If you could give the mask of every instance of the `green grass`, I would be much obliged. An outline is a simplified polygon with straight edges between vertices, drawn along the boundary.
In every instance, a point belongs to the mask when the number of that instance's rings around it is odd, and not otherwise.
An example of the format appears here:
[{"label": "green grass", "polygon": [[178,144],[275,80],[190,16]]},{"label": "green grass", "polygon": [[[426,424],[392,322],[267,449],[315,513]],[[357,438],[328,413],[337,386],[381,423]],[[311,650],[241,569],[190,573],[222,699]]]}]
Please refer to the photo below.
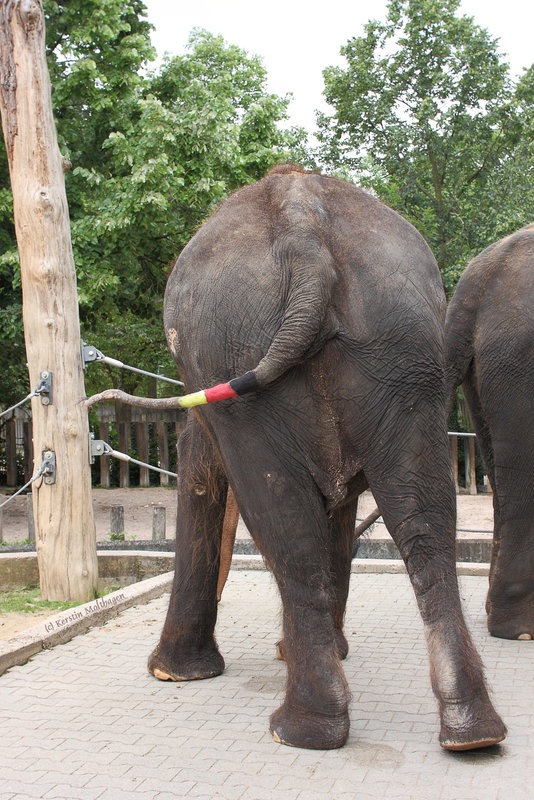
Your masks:
[{"label": "green grass", "polygon": [[[74,601],[47,601],[41,598],[40,592],[40,588],[25,588],[6,592],[0,592],[0,615],[13,612],[20,613],[30,613],[44,611],[56,612],[71,608],[81,604],[80,602]],[[102,592],[98,592],[97,596],[100,597],[111,592],[118,590],[122,586],[111,586],[105,588]]]},{"label": "green grass", "polygon": [[23,545],[34,544],[34,542],[30,542],[30,540],[29,539],[25,539],[17,542],[3,542],[5,541],[0,542],[0,546],[18,546]]},{"label": "green grass", "polygon": [[75,601],[64,602],[58,601],[48,601],[41,599],[40,588],[14,590],[0,593],[0,614],[15,612],[20,613],[29,613],[46,610],[51,612],[64,610],[80,604]]}]

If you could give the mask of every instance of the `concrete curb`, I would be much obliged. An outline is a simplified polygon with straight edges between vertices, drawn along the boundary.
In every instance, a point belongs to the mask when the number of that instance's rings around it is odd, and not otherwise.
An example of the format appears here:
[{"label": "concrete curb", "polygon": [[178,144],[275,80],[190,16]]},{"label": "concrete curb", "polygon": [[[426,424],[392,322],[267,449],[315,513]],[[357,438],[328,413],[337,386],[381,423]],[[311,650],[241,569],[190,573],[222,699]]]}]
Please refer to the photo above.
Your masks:
[{"label": "concrete curb", "polygon": [[[48,649],[68,641],[92,627],[101,625],[130,607],[146,603],[170,590],[172,585],[173,575],[172,571],[130,585],[90,602],[56,614],[13,637],[0,643],[0,675],[11,667],[24,664],[34,655],[44,649]],[[386,573],[397,574],[406,572],[404,563],[400,560],[363,558],[353,560],[351,570],[352,574],[363,573]],[[232,569],[255,571],[266,569],[263,559],[260,555],[244,555],[234,554],[232,561]],[[457,574],[483,577],[489,575],[489,564],[481,563],[457,562]]]},{"label": "concrete curb", "polygon": [[[403,561],[399,559],[371,558],[357,558],[352,561],[351,574],[364,573],[373,573],[377,574],[386,573],[394,574],[405,573],[406,569]],[[262,557],[258,555],[234,555],[232,561],[232,569],[243,570],[266,570]],[[482,577],[489,575],[489,563],[456,562],[457,575],[475,576]]]},{"label": "concrete curb", "polygon": [[0,642],[0,675],[12,666],[24,664],[32,656],[44,649],[48,649],[68,641],[94,626],[101,625],[131,606],[145,603],[169,591],[172,584],[173,572],[169,572],[123,588],[85,604],[73,607],[50,617],[10,639]]}]

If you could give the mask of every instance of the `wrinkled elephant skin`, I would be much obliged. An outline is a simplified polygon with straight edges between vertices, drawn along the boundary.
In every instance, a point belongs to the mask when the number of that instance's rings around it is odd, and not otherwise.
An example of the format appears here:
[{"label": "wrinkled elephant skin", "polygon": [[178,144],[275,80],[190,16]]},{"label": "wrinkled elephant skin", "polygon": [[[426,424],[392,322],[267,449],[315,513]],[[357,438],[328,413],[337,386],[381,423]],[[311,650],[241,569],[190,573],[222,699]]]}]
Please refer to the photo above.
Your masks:
[{"label": "wrinkled elephant skin", "polygon": [[489,587],[486,606],[489,632],[496,637],[515,639],[533,639],[534,632],[534,223],[489,247],[472,261],[460,279],[448,310],[446,324],[447,390],[452,403],[456,386],[462,385],[475,428],[478,442],[493,491],[494,531]]},{"label": "wrinkled elephant skin", "polygon": [[203,226],[180,255],[168,282],[163,311],[168,342],[189,393],[245,375],[255,391],[195,409],[179,442],[178,516],[175,580],[160,643],[148,662],[151,673],[175,680],[210,677],[225,668],[214,638],[220,546],[228,480],[245,522],[277,582],[283,605],[283,653],[287,668],[286,699],[270,718],[274,740],[295,746],[323,749],[343,746],[349,733],[349,694],[339,656],[346,654],[343,621],[348,589],[358,493],[370,486],[407,566],[425,626],[433,687],[441,709],[441,744],[453,750],[490,745],[504,738],[505,728],[488,699],[479,659],[464,623],[455,575],[455,500],[446,429],[443,360],[444,295],[437,266],[426,244],[411,225],[367,194],[347,183],[285,166],[229,197]]}]

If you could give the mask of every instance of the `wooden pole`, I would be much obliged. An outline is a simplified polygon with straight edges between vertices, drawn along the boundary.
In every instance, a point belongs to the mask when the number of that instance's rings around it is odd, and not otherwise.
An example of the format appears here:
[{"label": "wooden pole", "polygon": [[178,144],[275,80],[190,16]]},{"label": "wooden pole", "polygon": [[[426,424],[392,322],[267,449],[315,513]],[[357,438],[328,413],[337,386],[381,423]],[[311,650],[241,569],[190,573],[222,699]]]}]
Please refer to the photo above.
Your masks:
[{"label": "wooden pole", "polygon": [[466,460],[468,464],[468,468],[466,468],[466,485],[470,495],[477,495],[476,474],[476,462],[475,437],[469,437],[466,448]]},{"label": "wooden pole", "polygon": [[13,487],[17,486],[17,471],[16,448],[16,422],[14,417],[7,420],[5,428],[6,432],[6,486]]},{"label": "wooden pole", "polygon": [[77,292],[63,171],[64,162],[59,151],[52,112],[50,82],[46,63],[44,14],[41,0],[0,0],[0,105],[12,186],[15,227],[20,257],[25,337],[31,388],[37,387],[42,372],[52,373],[52,400],[45,405],[38,396],[32,400],[35,465],[40,467],[44,451],[55,454],[56,470],[55,483],[48,477],[33,484],[33,507],[41,591],[43,599],[88,601],[95,596],[98,572],[88,452],[88,416],[81,402],[85,394],[81,358]]},{"label": "wooden pole", "polygon": [[458,437],[454,435],[450,437],[450,443],[451,455],[455,485],[456,494],[459,494],[459,479],[458,456]]},{"label": "wooden pole", "polygon": [[[167,433],[167,427],[164,421],[158,421],[156,426],[157,432],[159,463],[160,468],[167,470],[169,470],[169,453]],[[160,473],[160,485],[169,485],[169,476],[163,473]]]},{"label": "wooden pole", "polygon": [[125,530],[124,525],[124,507],[121,505],[110,505],[110,532],[115,535],[115,538],[120,537],[124,540],[124,534]]},{"label": "wooden pole", "polygon": [[[137,459],[146,463],[149,461],[149,431],[147,422],[137,422],[135,425],[137,452]],[[139,487],[150,487],[150,470],[146,467],[139,467]]]},{"label": "wooden pole", "polygon": [[24,483],[28,482],[31,478],[33,474],[33,463],[34,459],[33,452],[33,448],[32,425],[30,421],[23,421],[23,437],[24,459]]},{"label": "wooden pole", "polygon": [[[123,453],[128,454],[130,434],[130,422],[118,422],[117,424],[119,441],[119,451]],[[129,462],[121,460],[119,464],[119,482],[120,488],[129,488],[130,484],[130,479]]]},{"label": "wooden pole", "polygon": [[162,506],[153,506],[152,533],[152,540],[157,541],[165,540],[166,536],[166,507]]},{"label": "wooden pole", "polygon": [[[110,488],[111,483],[109,456],[100,456],[100,485],[104,488]],[[107,443],[109,440],[109,423],[105,422],[99,422],[99,438]]]}]

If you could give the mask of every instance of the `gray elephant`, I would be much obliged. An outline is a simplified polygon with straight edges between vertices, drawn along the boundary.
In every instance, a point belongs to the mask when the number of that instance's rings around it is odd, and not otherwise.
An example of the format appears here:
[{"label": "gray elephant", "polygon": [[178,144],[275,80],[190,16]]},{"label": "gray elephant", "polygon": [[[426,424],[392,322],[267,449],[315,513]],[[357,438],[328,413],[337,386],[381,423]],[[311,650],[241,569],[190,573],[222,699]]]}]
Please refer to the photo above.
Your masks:
[{"label": "gray elephant", "polygon": [[534,223],[485,249],[470,263],[460,279],[447,312],[446,332],[447,384],[451,405],[457,386],[462,385],[477,434],[477,439],[493,491],[494,533],[488,595],[486,605],[489,632],[496,637],[531,640],[534,635]]},{"label": "gray elephant", "polygon": [[149,660],[149,670],[159,679],[182,680],[207,678],[221,673],[225,665],[214,638],[221,535],[229,481],[242,515],[277,582],[283,603],[283,652],[287,667],[286,696],[270,719],[274,740],[294,746],[323,749],[343,746],[349,733],[349,694],[340,660],[348,646],[342,628],[349,583],[355,517],[359,493],[370,486],[407,566],[426,631],[433,689],[440,705],[442,746],[453,751],[481,747],[503,740],[506,730],[488,698],[481,662],[468,633],[461,610],[455,570],[455,499],[446,428],[443,359],[444,294],[437,265],[426,243],[411,225],[371,196],[347,183],[285,165],[228,198],[202,227],[181,254],[168,281],[164,305],[164,322],[169,345],[190,395],[174,401],[176,405],[197,405],[179,442],[178,516],[175,579],[160,642]]}]

